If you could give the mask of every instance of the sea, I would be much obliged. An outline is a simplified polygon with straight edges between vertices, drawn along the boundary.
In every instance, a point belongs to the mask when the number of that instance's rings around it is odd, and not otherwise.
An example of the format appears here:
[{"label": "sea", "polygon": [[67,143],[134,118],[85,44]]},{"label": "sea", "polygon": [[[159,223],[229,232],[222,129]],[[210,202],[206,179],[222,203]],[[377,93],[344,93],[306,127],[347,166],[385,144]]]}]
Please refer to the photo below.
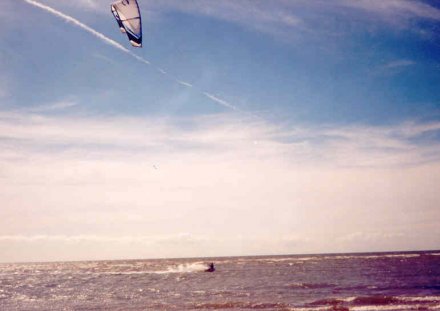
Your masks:
[{"label": "sea", "polygon": [[[0,264],[0,311],[22,310],[284,310],[422,310],[440,310],[440,251],[418,252],[275,256],[138,260]],[[204,271],[209,262],[214,262],[216,271],[211,273]]]}]

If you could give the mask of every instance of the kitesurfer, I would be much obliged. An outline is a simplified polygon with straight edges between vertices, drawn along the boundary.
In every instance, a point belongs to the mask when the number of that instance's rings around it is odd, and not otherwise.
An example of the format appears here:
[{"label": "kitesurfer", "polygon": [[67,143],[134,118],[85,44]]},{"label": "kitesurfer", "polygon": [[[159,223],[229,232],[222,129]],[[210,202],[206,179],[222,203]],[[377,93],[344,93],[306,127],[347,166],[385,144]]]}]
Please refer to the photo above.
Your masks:
[{"label": "kitesurfer", "polygon": [[214,272],[215,270],[214,263],[210,263],[208,266],[208,269],[205,270],[205,272]]}]

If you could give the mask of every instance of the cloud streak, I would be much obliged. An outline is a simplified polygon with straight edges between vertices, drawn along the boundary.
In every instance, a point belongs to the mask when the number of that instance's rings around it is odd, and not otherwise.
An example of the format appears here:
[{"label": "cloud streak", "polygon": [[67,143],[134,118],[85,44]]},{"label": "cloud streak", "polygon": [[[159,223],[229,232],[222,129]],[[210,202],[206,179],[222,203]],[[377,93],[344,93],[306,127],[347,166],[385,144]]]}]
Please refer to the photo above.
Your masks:
[{"label": "cloud streak", "polygon": [[383,66],[386,69],[392,69],[406,67],[411,66],[416,64],[414,61],[405,59],[400,59],[402,60],[396,60],[388,63]]},{"label": "cloud streak", "polygon": [[[346,166],[388,166],[411,165],[436,160],[435,155],[440,146],[435,141],[419,142],[419,138],[440,131],[440,122],[425,123],[407,122],[393,126],[356,126],[338,127],[334,126],[281,128],[260,120],[253,119],[232,118],[225,115],[189,118],[181,121],[184,126],[180,125],[178,120],[162,119],[146,119],[133,117],[97,118],[83,118],[64,116],[52,117],[29,113],[0,112],[0,130],[3,138],[9,141],[26,142],[27,147],[35,144],[49,148],[59,145],[67,145],[80,147],[95,146],[132,151],[138,148],[157,148],[157,151],[174,149],[179,151],[204,150],[209,151],[223,145],[225,150],[249,150],[255,155],[255,151],[260,151],[262,156],[269,150],[274,150],[288,155],[296,160],[313,162],[317,159],[326,159],[325,163]],[[67,108],[73,105],[69,102],[42,106],[42,110]],[[235,109],[231,104],[230,108]]]},{"label": "cloud streak", "polygon": [[50,104],[38,106],[37,107],[25,108],[24,110],[30,111],[33,112],[39,112],[58,111],[63,110],[74,107],[78,105],[75,101],[67,99],[67,100],[58,101]]},{"label": "cloud streak", "polygon": [[355,1],[345,0],[340,0],[339,3],[346,7],[356,8],[368,12],[374,13],[380,15],[384,15],[402,17],[411,18],[432,19],[430,20],[440,21],[440,10],[426,3],[420,1],[398,0],[390,0],[386,1],[374,0],[359,0]]},{"label": "cloud streak", "polygon": [[[360,0],[356,1],[344,0],[339,0],[331,2],[319,0],[315,1],[306,1],[302,0],[292,1],[286,0],[264,1],[256,0],[252,1],[246,0],[209,2],[201,0],[189,1],[166,0],[164,1],[150,3],[148,10],[163,12],[176,11],[196,15],[205,16],[237,24],[256,31],[280,37],[289,41],[301,38],[305,39],[311,35],[321,34],[325,36],[335,31],[339,33],[340,26],[350,21],[353,11],[357,11],[356,22],[359,23],[359,16],[378,17],[387,24],[400,26],[406,25],[408,20],[418,19],[423,20],[440,21],[440,9],[421,1],[395,0],[384,1],[376,0]],[[334,20],[335,15],[341,21],[335,25]],[[351,14],[347,14],[347,10],[351,10]],[[367,23],[371,24],[370,18]]]}]

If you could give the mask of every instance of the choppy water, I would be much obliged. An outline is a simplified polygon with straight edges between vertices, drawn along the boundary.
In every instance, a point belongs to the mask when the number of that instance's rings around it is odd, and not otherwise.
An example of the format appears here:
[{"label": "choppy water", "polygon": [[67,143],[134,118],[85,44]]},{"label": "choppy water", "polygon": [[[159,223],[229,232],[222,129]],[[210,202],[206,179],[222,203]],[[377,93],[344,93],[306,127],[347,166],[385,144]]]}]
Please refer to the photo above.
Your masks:
[{"label": "choppy water", "polygon": [[[440,310],[440,251],[436,252],[294,256],[216,258],[212,259],[144,260],[12,264],[0,264],[0,310],[216,310],[426,310]],[[215,261],[217,270],[213,273],[202,272],[205,267],[203,262]]]}]

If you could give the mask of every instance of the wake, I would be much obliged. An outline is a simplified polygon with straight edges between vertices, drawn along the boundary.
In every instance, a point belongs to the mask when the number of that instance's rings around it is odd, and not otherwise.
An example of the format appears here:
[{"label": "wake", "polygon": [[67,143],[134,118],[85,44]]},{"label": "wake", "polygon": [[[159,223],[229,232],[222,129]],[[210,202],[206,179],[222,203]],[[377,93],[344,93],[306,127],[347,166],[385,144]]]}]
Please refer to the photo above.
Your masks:
[{"label": "wake", "polygon": [[157,271],[153,273],[160,274],[181,273],[186,273],[201,272],[206,270],[207,268],[206,264],[205,264],[201,262],[198,262],[194,263],[190,263],[180,264],[176,266],[169,266],[166,270],[158,271]]}]

